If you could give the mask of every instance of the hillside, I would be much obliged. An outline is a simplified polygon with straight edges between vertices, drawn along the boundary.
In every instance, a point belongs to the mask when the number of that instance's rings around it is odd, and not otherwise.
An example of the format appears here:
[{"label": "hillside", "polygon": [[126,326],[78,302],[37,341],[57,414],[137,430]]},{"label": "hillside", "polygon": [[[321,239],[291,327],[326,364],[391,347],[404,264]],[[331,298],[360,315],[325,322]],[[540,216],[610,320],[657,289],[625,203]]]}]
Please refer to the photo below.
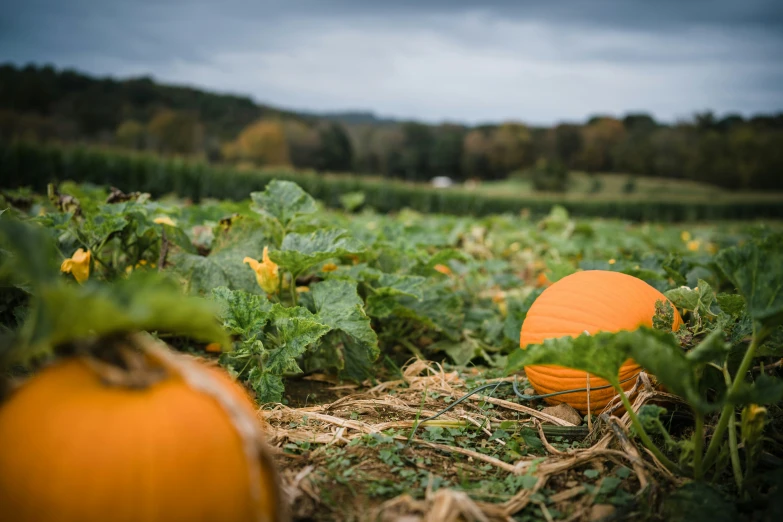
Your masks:
[{"label": "hillside", "polygon": [[646,113],[592,117],[582,124],[559,124],[548,128],[532,127],[515,120],[475,127],[451,124],[433,125],[378,116],[370,111],[350,111],[331,113],[297,112],[260,104],[247,96],[213,93],[191,87],[159,84],[149,77],[124,79],[98,78],[70,70],[33,66],[19,67],[7,64],[0,67],[0,140],[15,140],[94,143],[170,155],[196,156],[213,162],[267,166],[292,166],[298,169],[380,175],[410,181],[427,181],[436,176],[448,176],[457,180],[498,181],[513,175],[528,178],[536,191],[569,191],[563,172],[572,171],[682,180],[736,190],[783,190],[783,114],[759,115],[747,119],[737,115],[694,114],[693,119],[667,126]]}]

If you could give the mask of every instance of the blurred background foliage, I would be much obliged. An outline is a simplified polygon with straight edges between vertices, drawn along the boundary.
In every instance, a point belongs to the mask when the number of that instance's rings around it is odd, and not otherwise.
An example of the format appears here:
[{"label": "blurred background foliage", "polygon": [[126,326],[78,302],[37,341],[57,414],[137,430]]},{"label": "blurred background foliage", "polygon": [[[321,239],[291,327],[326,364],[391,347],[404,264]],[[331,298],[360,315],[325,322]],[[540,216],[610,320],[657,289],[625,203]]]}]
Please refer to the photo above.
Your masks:
[{"label": "blurred background foliage", "polygon": [[84,143],[194,158],[239,166],[278,167],[337,172],[348,172],[425,182],[437,176],[472,182],[514,179],[528,182],[532,191],[563,192],[584,184],[583,193],[598,194],[614,187],[596,174],[622,174],[618,193],[631,193],[644,186],[634,179],[657,178],[704,183],[731,190],[783,191],[783,114],[759,115],[748,119],[735,115],[696,114],[689,120],[664,125],[646,114],[629,114],[621,118],[596,116],[583,123],[563,123],[550,127],[536,127],[514,122],[472,127],[456,124],[431,125],[418,122],[389,120],[359,113],[323,115],[300,114],[258,104],[247,97],[209,93],[191,88],[157,84],[148,77],[120,80],[90,77],[71,70],[57,70],[52,67],[2,65],[0,69],[0,141],[24,140],[41,142]]}]

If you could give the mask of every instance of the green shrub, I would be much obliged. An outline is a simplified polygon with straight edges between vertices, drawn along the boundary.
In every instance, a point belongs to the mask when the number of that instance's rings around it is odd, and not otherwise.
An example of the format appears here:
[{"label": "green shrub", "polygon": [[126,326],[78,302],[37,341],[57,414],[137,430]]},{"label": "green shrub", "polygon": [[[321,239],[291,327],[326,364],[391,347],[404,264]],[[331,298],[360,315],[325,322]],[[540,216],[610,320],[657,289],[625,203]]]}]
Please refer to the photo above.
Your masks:
[{"label": "green shrub", "polygon": [[[734,198],[719,202],[681,199],[623,199],[607,200],[590,197],[576,198],[563,195],[545,194],[530,196],[508,195],[490,195],[459,189],[439,189],[396,181],[354,176],[325,176],[310,172],[301,173],[286,169],[264,170],[240,170],[230,167],[209,165],[203,162],[87,147],[69,147],[12,142],[0,144],[0,187],[7,189],[26,186],[42,193],[50,182],[68,180],[114,186],[127,191],[144,191],[156,196],[173,193],[197,202],[204,197],[235,200],[246,199],[250,192],[263,190],[272,179],[295,181],[306,191],[330,207],[342,208],[341,195],[362,192],[365,196],[364,204],[381,212],[391,212],[406,208],[424,212],[479,216],[488,214],[517,213],[525,209],[533,216],[546,216],[554,204],[561,204],[572,216],[597,216],[637,221],[743,220],[765,218],[783,218],[783,200],[771,198],[762,199]],[[541,172],[548,174],[540,179],[555,180],[562,185],[562,166],[546,165]]]}]

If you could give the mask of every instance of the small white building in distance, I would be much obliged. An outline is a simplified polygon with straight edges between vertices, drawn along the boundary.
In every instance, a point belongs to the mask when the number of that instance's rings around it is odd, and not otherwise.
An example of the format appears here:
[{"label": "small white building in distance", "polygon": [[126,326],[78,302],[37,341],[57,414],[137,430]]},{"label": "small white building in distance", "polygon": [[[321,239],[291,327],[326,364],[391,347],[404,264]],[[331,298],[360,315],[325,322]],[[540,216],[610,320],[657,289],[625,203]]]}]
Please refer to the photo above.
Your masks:
[{"label": "small white building in distance", "polygon": [[444,188],[449,187],[453,185],[453,181],[450,177],[444,176],[436,176],[431,181],[433,187],[438,188]]}]

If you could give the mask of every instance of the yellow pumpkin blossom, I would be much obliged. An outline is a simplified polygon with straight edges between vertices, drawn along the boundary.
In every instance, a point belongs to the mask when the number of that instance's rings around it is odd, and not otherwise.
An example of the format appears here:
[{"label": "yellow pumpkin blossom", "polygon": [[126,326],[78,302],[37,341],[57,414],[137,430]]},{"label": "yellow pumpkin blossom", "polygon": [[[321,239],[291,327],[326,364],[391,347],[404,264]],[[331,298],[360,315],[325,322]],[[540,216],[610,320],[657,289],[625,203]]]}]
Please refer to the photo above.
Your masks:
[{"label": "yellow pumpkin blossom", "polygon": [[687,231],[682,231],[680,235],[681,239],[683,242],[687,242],[691,240],[691,234]]},{"label": "yellow pumpkin blossom", "polygon": [[767,413],[767,409],[761,406],[754,404],[750,404],[744,407],[741,416],[741,432],[746,444],[756,444],[763,434]]},{"label": "yellow pumpkin blossom", "polygon": [[700,241],[698,240],[692,240],[687,242],[687,249],[694,252],[699,250],[700,246]]},{"label": "yellow pumpkin blossom", "polygon": [[614,258],[608,260],[608,264],[613,265],[617,262],[616,261]]},{"label": "yellow pumpkin blossom", "polygon": [[70,273],[73,275],[77,282],[82,283],[89,278],[90,270],[91,252],[79,248],[72,256],[72,257],[63,261],[60,268],[62,273]]},{"label": "yellow pumpkin blossom", "polygon": [[176,227],[176,222],[173,220],[168,216],[161,216],[163,217],[158,217],[153,220],[153,222],[157,224],[166,225],[174,227]]},{"label": "yellow pumpkin blossom", "polygon": [[502,317],[506,318],[508,307],[507,309],[506,294],[504,291],[498,291],[492,296],[492,301],[497,305]]},{"label": "yellow pumpkin blossom", "polygon": [[273,294],[278,291],[280,282],[278,274],[278,265],[271,260],[268,255],[268,247],[264,247],[262,261],[261,262],[249,257],[243,258],[243,263],[247,263],[256,274],[257,281],[260,287],[268,294]]},{"label": "yellow pumpkin blossom", "polygon": [[451,275],[452,273],[451,269],[447,266],[442,264],[437,264],[432,268],[437,271],[445,275]]},{"label": "yellow pumpkin blossom", "polygon": [[309,287],[305,286],[299,286],[297,287],[296,288],[296,292],[299,293],[303,293],[308,292],[310,291]]},{"label": "yellow pumpkin blossom", "polygon": [[324,272],[332,272],[337,270],[338,268],[336,264],[332,263],[327,263],[323,265],[322,270]]}]

